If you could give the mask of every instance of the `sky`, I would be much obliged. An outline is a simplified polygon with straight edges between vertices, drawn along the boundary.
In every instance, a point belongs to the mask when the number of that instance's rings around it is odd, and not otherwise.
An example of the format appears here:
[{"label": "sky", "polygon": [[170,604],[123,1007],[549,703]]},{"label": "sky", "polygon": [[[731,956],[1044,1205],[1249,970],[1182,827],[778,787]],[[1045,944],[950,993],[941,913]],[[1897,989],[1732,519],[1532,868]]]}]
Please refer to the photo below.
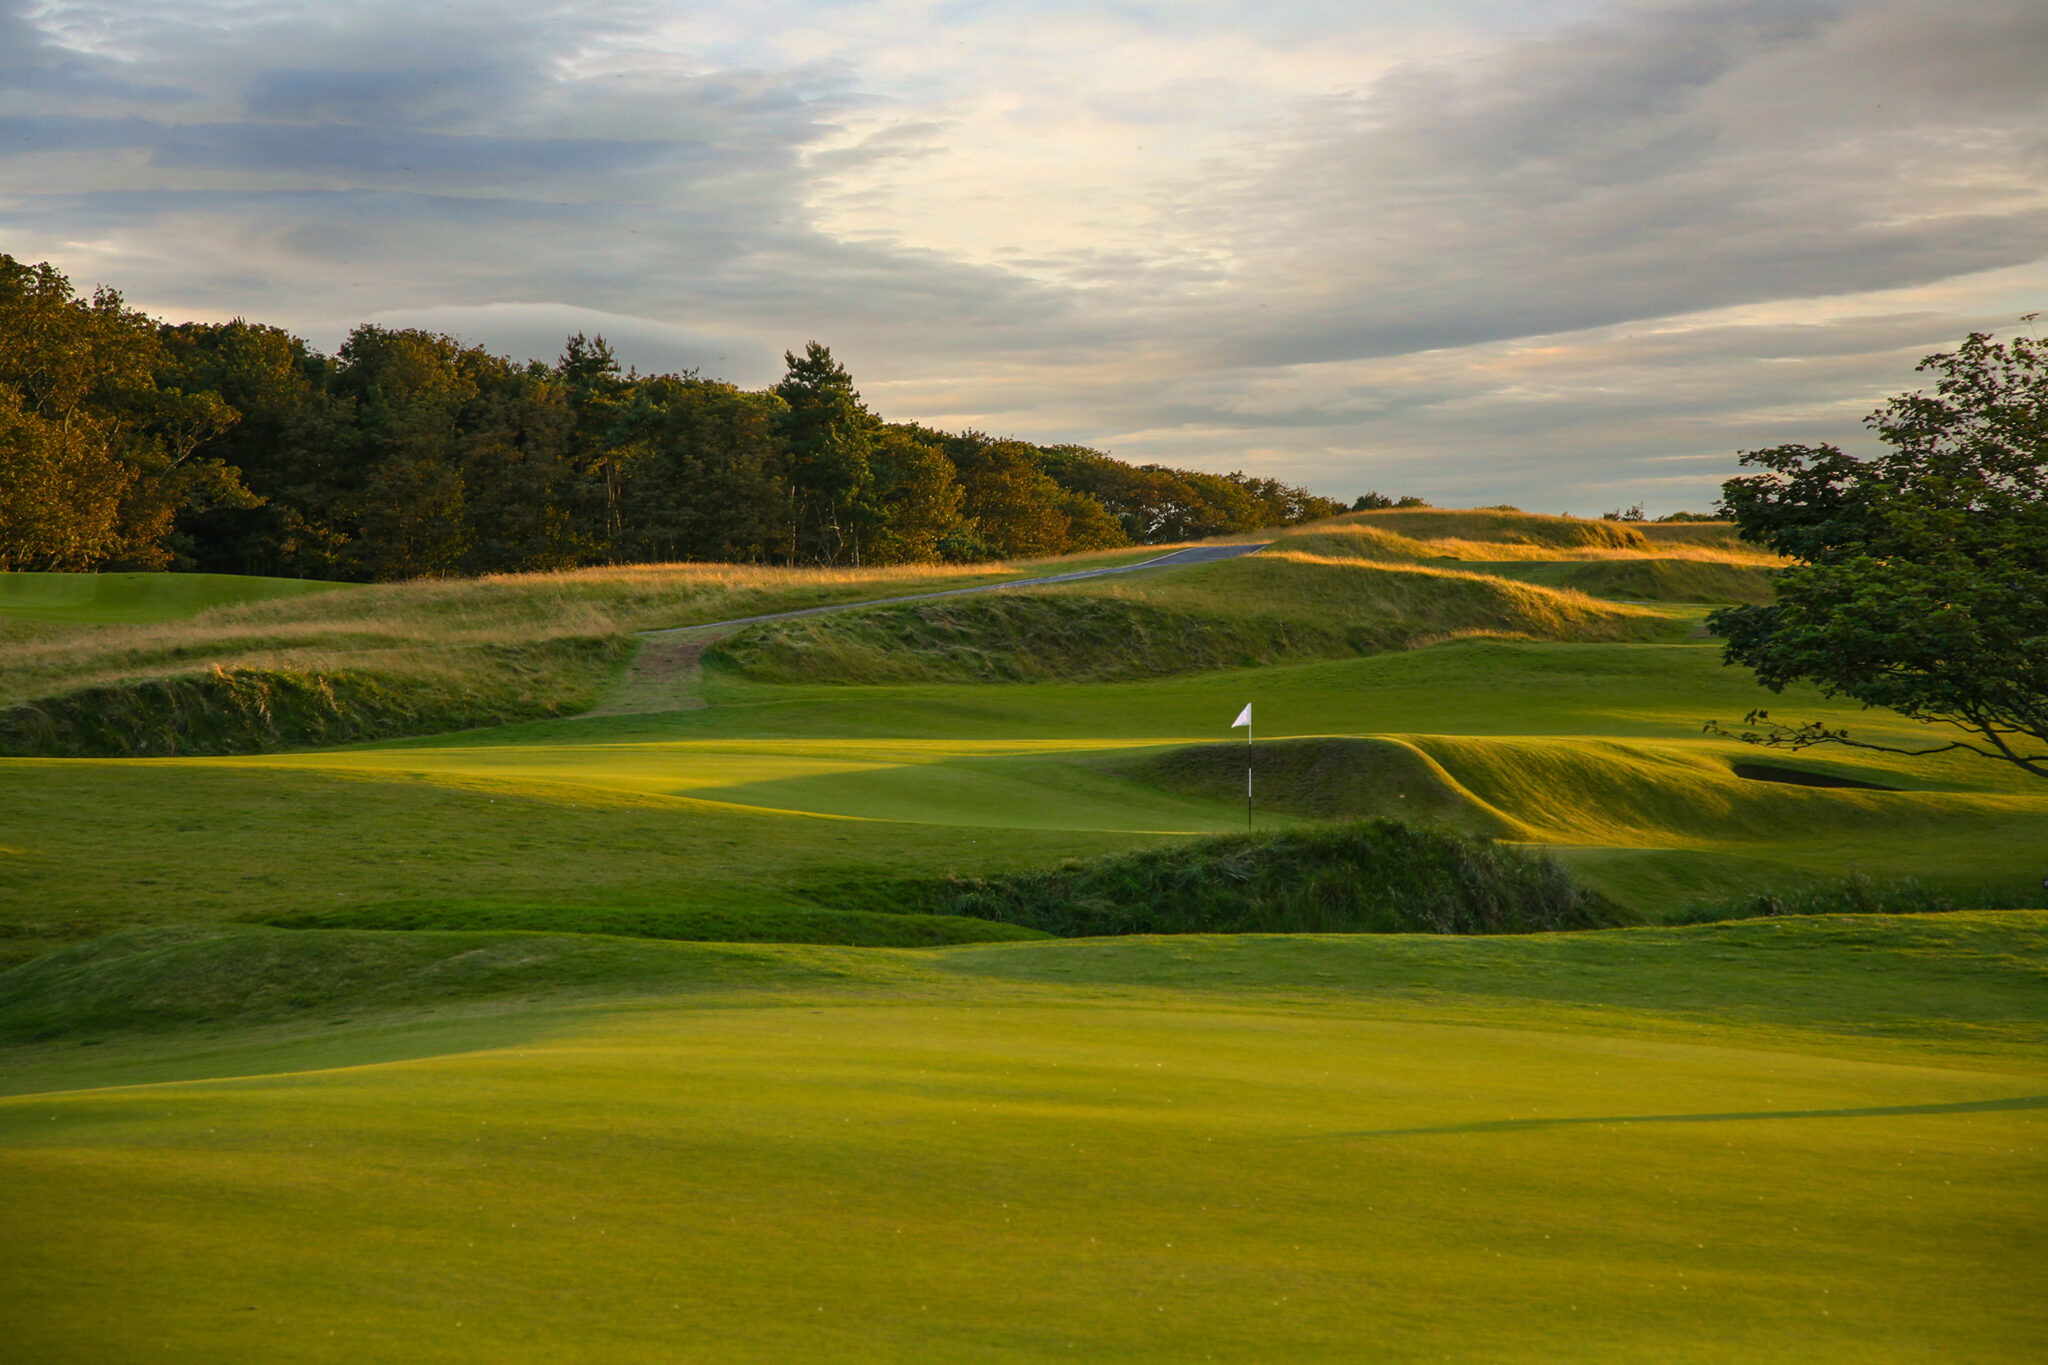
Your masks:
[{"label": "sky", "polygon": [[169,319],[269,321],[332,352],[356,324],[431,327],[518,357],[553,358],[568,332],[603,333],[626,363],[767,386],[806,339],[828,343],[881,416],[1048,442],[1080,441],[1129,460],[1278,477],[1347,499],[1364,490],[1545,511],[1707,510],[1741,450],[1801,440],[1868,449],[1860,419],[1887,396],[1920,385],[1914,364],[1975,330],[2009,333],[2048,302],[2048,7],[2037,0],[1701,0],[1685,3],[1507,0],[1077,3],[988,0],[781,0],[780,4],[0,0],[0,248]]}]

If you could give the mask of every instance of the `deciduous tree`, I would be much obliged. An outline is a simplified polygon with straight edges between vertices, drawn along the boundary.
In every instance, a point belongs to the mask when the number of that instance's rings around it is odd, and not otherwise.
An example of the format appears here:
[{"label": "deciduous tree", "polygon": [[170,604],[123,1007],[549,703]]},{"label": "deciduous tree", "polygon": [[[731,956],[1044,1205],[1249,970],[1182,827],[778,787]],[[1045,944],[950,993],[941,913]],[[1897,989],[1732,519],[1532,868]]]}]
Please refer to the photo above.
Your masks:
[{"label": "deciduous tree", "polygon": [[1736,738],[1790,749],[1830,743],[1921,754],[1963,750],[2006,762],[2048,779],[2048,343],[2024,336],[2003,344],[1974,333],[1956,352],[1928,356],[1919,369],[1938,375],[1933,391],[1900,394],[1866,420],[1888,452],[1864,461],[1831,446],[1788,445],[1744,453],[1742,463],[1765,470],[1724,483],[1723,506],[1744,535],[1798,561],[1778,576],[1773,604],[1723,609],[1708,617],[1729,662],[1748,666],[1774,691],[1800,679],[1861,703],[1950,728],[1941,742],[1910,748],[1875,743],[1822,723],[1783,724],[1758,711]]}]

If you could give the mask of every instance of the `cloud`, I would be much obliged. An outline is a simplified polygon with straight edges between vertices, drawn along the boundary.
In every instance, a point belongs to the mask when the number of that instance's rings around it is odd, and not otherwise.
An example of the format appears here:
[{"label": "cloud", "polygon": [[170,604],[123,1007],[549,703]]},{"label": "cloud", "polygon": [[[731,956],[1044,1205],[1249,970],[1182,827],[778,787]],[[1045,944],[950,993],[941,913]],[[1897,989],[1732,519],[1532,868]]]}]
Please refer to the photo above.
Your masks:
[{"label": "cloud", "polygon": [[1908,380],[1913,358],[2040,304],[2048,230],[2048,10],[2015,0],[1699,0],[1674,4],[1473,0],[1424,8],[1388,0],[1278,7],[1204,0],[1168,7],[912,0],[796,0],[778,24],[714,4],[415,5],[0,3],[0,228],[6,247],[174,317],[247,315],[293,327],[325,347],[366,318],[444,327],[500,349],[552,356],[566,330],[604,331],[642,369],[689,365],[759,384],[786,346],[827,340],[885,414],[1106,444],[1135,457],[1286,474],[1339,493],[1369,484],[1482,501],[1702,500],[1740,447],[1832,431]]}]

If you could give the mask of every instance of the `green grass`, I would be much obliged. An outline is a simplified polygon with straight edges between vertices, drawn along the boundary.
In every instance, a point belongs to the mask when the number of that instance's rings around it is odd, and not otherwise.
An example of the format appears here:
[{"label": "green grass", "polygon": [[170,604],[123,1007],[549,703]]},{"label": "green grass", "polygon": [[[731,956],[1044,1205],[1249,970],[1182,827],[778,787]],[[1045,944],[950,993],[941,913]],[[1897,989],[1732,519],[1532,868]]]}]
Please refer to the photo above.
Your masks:
[{"label": "green grass", "polygon": [[320,909],[263,916],[257,922],[287,929],[417,931],[508,931],[616,936],[686,941],[840,944],[867,947],[919,947],[1039,938],[1046,935],[1029,927],[924,910],[809,909],[771,908],[722,909],[536,904],[498,905],[465,900]]},{"label": "green grass", "polygon": [[[388,1360],[1339,1360],[1540,1359],[2030,1360],[2048,1323],[2037,1281],[2044,1240],[2048,915],[2004,914],[1766,922],[1495,939],[1256,937],[1103,940],[904,951],[599,939],[257,930],[138,936],[0,978],[0,1021],[80,1025],[64,1038],[0,1051],[0,1278],[0,1331],[24,1359]],[[186,982],[208,997],[210,1024],[179,1025]]]},{"label": "green grass", "polygon": [[[167,705],[166,694],[202,690],[223,671],[287,693],[300,681],[343,702],[342,730],[391,734],[395,712],[371,696],[405,688],[423,697],[404,728],[422,734],[591,708],[619,670],[635,631],[688,626],[755,614],[937,590],[1130,561],[1155,551],[1124,551],[1012,564],[824,570],[700,564],[644,565],[312,591],[297,583],[282,597],[261,585],[281,582],[196,575],[133,575],[132,594],[182,604],[173,614],[127,616],[86,606],[41,621],[0,616],[0,709],[28,705],[43,715],[112,706],[138,717],[150,732],[172,731],[183,714],[210,716],[215,750],[236,733],[229,715],[244,716],[241,749],[271,748],[274,730],[265,717],[227,707]],[[49,739],[48,753],[108,752],[78,747],[82,729],[13,709],[8,727],[18,737]],[[0,575],[0,592],[30,603],[84,590],[43,580],[93,581],[90,576]],[[333,742],[331,734],[294,734],[293,743]],[[367,698],[360,717],[347,703]]]},{"label": "green grass", "polygon": [[[2032,1360],[2048,1328],[2038,1269],[2048,1248],[2048,914],[2033,911],[2048,850],[2048,791],[1981,760],[1819,752],[1776,761],[1897,790],[1785,786],[1738,775],[1754,751],[1700,734],[1757,706],[1896,739],[1922,733],[1899,719],[1761,691],[1692,632],[1717,584],[1731,593],[1771,564],[1718,526],[1666,528],[1429,509],[1310,526],[1251,559],[809,626],[775,668],[706,667],[689,710],[552,719],[311,749],[364,735],[262,679],[370,677],[408,705],[457,708],[395,729],[539,715],[613,695],[630,631],[969,582],[974,574],[817,574],[696,565],[352,589],[126,625],[0,620],[0,703],[31,701],[76,751],[180,748],[179,758],[0,758],[0,1081],[0,1339],[21,1359],[386,1360]],[[1328,821],[1388,818],[1525,843],[1521,852],[1398,829],[1413,866],[1575,881],[1643,920],[1704,919],[1772,897],[1786,911],[1996,904],[2002,913],[1812,915],[1561,935],[1202,935],[940,944],[1030,931],[984,919],[892,913],[935,893],[1000,902],[1051,928],[1136,929],[1119,904],[1173,910],[1187,929],[1374,889]],[[1257,712],[1258,836],[1243,838],[1242,746],[1226,727],[1248,700]],[[277,753],[195,755],[191,740],[231,721]],[[1452,876],[1410,884],[1377,908],[1412,913]],[[239,671],[247,706],[204,692],[215,667]]]},{"label": "green grass", "polygon": [[[138,924],[266,917],[430,899],[452,906],[522,903],[726,913],[840,909],[846,883],[1014,872],[1243,828],[1240,776],[1225,744],[1211,758],[1175,759],[1176,750],[1215,744],[1245,701],[1256,701],[1261,749],[1275,765],[1260,788],[1259,821],[1268,828],[1322,818],[1403,817],[1419,795],[1426,820],[1551,845],[1589,885],[1654,920],[1701,901],[1786,889],[1851,873],[1985,884],[2033,904],[2048,848],[2048,793],[1979,759],[1797,758],[1797,764],[1906,788],[1899,793],[1797,788],[1747,781],[1732,772],[1753,751],[1699,736],[1699,723],[1763,704],[1887,734],[1873,718],[1799,694],[1775,700],[1720,664],[1713,644],[1537,644],[1476,640],[1341,661],[1102,684],[770,686],[711,670],[705,710],[545,723],[357,748],[236,758],[4,761],[0,783],[0,962]],[[1339,742],[1335,758],[1274,743],[1292,737]],[[1190,783],[1161,775],[1185,760]]]},{"label": "green grass", "polygon": [[1523,561],[1470,566],[1503,576],[1617,600],[1727,604],[1764,604],[1773,600],[1769,571],[1759,566],[1684,559],[1639,558],[1574,562]]},{"label": "green grass", "polygon": [[1523,933],[1613,926],[1626,920],[1610,902],[1580,886],[1554,860],[1485,840],[1383,820],[1259,835],[1238,834],[1005,876],[952,880],[913,897],[919,909],[1021,925],[1065,937],[1181,933]]},{"label": "green grass", "polygon": [[287,579],[221,574],[0,572],[0,618],[63,625],[114,625],[158,623],[185,619],[219,607],[296,598],[354,585],[315,580]]},{"label": "green grass", "polygon": [[1483,634],[1566,640],[1643,640],[1674,634],[1683,627],[1666,615],[1484,576],[1357,562],[1314,560],[1276,553],[1046,589],[866,610],[755,625],[712,647],[707,657],[758,681],[874,683],[928,681],[985,682],[1120,680],[1372,653],[1453,637]]}]

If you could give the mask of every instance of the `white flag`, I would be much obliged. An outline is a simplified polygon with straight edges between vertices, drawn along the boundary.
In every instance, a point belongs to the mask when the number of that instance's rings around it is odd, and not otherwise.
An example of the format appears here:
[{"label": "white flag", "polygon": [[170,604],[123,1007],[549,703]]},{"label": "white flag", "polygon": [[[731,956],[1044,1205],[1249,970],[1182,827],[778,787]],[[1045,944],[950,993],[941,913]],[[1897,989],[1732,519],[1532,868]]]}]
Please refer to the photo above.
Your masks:
[{"label": "white flag", "polygon": [[1230,728],[1250,727],[1252,723],[1252,708],[1248,703]]}]

